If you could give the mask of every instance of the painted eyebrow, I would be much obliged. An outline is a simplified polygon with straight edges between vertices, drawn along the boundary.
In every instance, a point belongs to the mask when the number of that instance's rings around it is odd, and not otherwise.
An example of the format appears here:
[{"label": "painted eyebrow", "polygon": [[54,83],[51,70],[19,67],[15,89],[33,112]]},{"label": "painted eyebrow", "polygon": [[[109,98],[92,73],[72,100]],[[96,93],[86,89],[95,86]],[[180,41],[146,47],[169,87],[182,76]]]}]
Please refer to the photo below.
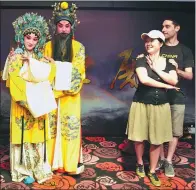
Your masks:
[{"label": "painted eyebrow", "polygon": [[[27,33],[27,37],[31,37],[30,38],[32,37],[28,34]],[[33,38],[37,38],[39,37],[35,37]]]}]

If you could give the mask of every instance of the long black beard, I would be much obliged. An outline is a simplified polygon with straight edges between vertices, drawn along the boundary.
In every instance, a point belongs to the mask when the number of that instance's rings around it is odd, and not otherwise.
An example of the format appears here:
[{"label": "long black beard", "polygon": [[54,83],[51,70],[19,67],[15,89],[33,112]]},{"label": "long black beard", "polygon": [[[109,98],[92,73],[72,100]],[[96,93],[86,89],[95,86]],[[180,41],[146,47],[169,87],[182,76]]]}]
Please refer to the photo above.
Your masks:
[{"label": "long black beard", "polygon": [[73,37],[72,33],[68,34],[56,34],[54,38],[53,57],[55,61],[60,61],[65,62],[63,61],[71,62],[72,52],[72,35]]}]

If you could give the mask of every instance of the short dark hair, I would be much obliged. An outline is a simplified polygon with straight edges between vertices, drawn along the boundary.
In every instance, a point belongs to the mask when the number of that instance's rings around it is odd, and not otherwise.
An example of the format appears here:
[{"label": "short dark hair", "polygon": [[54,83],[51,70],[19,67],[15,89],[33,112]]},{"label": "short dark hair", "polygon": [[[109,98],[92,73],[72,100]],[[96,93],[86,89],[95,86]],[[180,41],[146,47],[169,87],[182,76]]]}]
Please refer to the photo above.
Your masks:
[{"label": "short dark hair", "polygon": [[174,26],[180,26],[179,22],[175,19],[170,17],[163,20],[169,20],[173,22]]},{"label": "short dark hair", "polygon": [[160,43],[164,43],[164,42],[161,38],[157,38],[157,39]]}]

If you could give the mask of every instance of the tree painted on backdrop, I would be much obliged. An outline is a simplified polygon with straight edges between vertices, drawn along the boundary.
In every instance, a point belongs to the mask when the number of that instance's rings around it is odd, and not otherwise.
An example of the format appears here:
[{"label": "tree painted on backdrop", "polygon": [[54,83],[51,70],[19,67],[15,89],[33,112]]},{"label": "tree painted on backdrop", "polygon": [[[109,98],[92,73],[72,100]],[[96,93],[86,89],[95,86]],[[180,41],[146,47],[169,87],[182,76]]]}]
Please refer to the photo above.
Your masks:
[{"label": "tree painted on backdrop", "polygon": [[137,80],[135,71],[135,67],[136,61],[132,56],[133,48],[126,50],[122,52],[119,54],[117,55],[121,58],[123,58],[123,61],[122,61],[119,69],[116,75],[112,81],[112,83],[110,85],[110,89],[113,89],[115,85],[117,79],[120,80],[124,80],[120,85],[119,89],[120,87],[120,89],[124,88],[128,83],[133,89],[133,87],[137,88],[138,84],[137,85]]}]

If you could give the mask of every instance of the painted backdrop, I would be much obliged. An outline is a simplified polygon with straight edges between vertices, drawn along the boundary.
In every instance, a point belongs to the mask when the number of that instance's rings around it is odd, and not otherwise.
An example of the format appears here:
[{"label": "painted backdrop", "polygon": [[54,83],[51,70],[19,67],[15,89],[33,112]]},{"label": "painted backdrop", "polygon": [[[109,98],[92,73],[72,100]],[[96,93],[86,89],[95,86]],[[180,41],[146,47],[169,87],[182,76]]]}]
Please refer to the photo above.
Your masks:
[{"label": "painted backdrop", "polygon": [[[75,35],[77,40],[84,44],[86,48],[86,63],[87,79],[82,91],[82,123],[84,135],[96,135],[113,136],[124,135],[128,116],[129,110],[135,90],[136,85],[135,76],[133,72],[134,59],[138,54],[143,52],[143,42],[140,37],[141,33],[148,32],[153,29],[161,29],[162,22],[165,16],[171,15],[178,16],[181,23],[180,41],[190,47],[194,53],[195,32],[194,29],[195,21],[194,15],[190,13],[162,11],[138,11],[94,10],[78,10],[78,17],[81,23],[77,28]],[[27,12],[37,12],[49,19],[52,12],[51,10],[39,10],[31,9],[27,10],[21,9],[5,9],[1,11],[1,71],[3,68],[6,57],[9,52],[10,44],[13,38],[13,33],[12,22],[19,16]],[[194,122],[194,107],[195,109],[194,95],[195,87],[194,80],[186,83],[187,102],[185,122]],[[10,101],[10,97],[4,83],[1,81],[1,117],[9,118]]]}]

